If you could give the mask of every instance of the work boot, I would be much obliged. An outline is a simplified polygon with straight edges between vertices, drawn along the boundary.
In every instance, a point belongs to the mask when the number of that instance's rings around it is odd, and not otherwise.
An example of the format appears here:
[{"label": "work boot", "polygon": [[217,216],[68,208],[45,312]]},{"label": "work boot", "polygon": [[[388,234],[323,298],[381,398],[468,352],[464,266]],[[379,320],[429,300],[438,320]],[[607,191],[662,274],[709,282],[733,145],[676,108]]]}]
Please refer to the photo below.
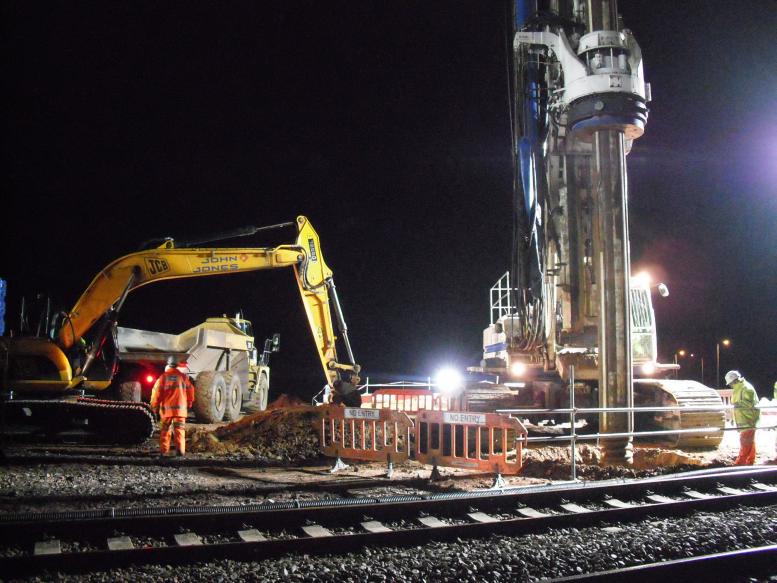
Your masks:
[{"label": "work boot", "polygon": [[178,451],[177,454],[178,457],[184,457],[186,456],[185,452]]}]

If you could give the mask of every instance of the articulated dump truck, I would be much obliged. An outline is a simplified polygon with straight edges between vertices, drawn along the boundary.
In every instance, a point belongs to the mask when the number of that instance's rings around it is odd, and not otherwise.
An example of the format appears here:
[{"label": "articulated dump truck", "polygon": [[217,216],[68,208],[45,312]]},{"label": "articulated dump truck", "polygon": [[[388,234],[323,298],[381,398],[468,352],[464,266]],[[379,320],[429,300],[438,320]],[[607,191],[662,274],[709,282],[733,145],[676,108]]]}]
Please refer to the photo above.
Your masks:
[{"label": "articulated dump truck", "polygon": [[[358,403],[359,366],[354,360],[332,274],[323,257],[318,235],[306,217],[300,216],[293,222],[263,227],[249,227],[190,244],[165,238],[160,245],[118,258],[99,272],[71,310],[50,316],[48,306],[35,332],[21,325],[18,334],[0,337],[0,388],[4,429],[55,439],[65,433],[77,434],[80,439],[105,443],[140,443],[152,435],[155,417],[147,403],[137,401],[137,378],[132,377],[142,365],[150,367],[149,377],[162,371],[151,366],[171,354],[188,357],[198,393],[196,415],[207,421],[236,418],[242,406],[259,409],[265,404],[270,372],[265,363],[272,345],[258,358],[246,320],[215,317],[177,336],[118,327],[118,314],[132,289],[164,280],[231,275],[266,269],[292,268],[326,383],[332,388],[335,402]],[[251,235],[260,231],[296,226],[296,241],[274,247],[218,247],[201,245],[216,240]],[[338,360],[337,340],[345,346],[348,362]]]},{"label": "articulated dump truck", "polygon": [[205,322],[176,335],[117,326],[116,342],[118,358],[122,369],[121,395],[124,400],[149,401],[151,386],[163,369],[167,358],[171,356],[187,362],[188,373],[195,386],[194,412],[197,420],[206,423],[238,420],[242,409],[251,412],[265,410],[267,403],[270,379],[269,355],[279,349],[279,334],[266,340],[261,355],[255,345],[250,322],[237,315],[233,317],[208,318]]}]

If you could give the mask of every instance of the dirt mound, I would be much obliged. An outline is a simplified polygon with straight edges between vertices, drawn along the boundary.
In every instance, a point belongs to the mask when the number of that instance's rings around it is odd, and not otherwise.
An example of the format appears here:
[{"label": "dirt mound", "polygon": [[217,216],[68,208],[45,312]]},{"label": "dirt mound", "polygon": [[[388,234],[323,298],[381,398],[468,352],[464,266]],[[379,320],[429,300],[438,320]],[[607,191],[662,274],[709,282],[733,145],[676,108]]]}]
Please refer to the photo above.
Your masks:
[{"label": "dirt mound", "polygon": [[[571,455],[569,447],[548,446],[548,447],[531,448],[523,450],[523,466],[521,472],[521,476],[556,480],[567,480],[571,478]],[[576,455],[576,473],[579,478],[588,479],[603,479],[619,477],[635,477],[635,471],[629,468],[607,467],[600,467],[601,451],[598,447],[585,444],[577,446]]]},{"label": "dirt mound", "polygon": [[197,427],[187,433],[187,450],[193,453],[209,453],[221,455],[237,455],[243,457],[253,457],[269,463],[294,463],[319,457],[319,441],[313,422],[318,416],[316,408],[309,406],[298,406],[285,408],[271,409],[246,416],[235,422],[212,431]]},{"label": "dirt mound", "polygon": [[277,398],[267,405],[266,409],[269,410],[298,407],[304,407],[310,405],[295,396],[291,396],[284,393],[278,396]]},{"label": "dirt mound", "polygon": [[680,450],[668,450],[657,448],[634,449],[634,464],[635,468],[644,469],[651,469],[682,466],[703,466],[707,465],[702,457],[692,455]]},{"label": "dirt mound", "polygon": [[[633,466],[601,466],[602,453],[599,447],[588,445],[578,445],[576,457],[576,471],[578,478],[594,480],[647,477],[708,467],[721,467],[728,464],[718,459],[706,459],[703,455],[674,450],[667,450],[659,448],[634,448]],[[540,447],[524,449],[521,476],[557,480],[571,479],[571,456],[569,447]]]}]

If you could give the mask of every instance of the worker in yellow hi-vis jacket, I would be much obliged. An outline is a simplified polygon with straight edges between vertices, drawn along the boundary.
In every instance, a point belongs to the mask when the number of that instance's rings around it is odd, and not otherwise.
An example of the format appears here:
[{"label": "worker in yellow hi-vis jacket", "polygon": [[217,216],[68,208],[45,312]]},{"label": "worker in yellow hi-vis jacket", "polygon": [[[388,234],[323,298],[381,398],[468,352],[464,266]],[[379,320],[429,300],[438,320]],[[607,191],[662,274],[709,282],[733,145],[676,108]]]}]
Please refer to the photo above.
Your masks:
[{"label": "worker in yellow hi-vis jacket", "polygon": [[725,378],[726,383],[732,390],[732,397],[731,401],[734,406],[734,419],[740,435],[740,450],[735,465],[753,465],[756,457],[755,438],[756,426],[760,418],[760,411],[758,407],[758,396],[753,386],[737,371],[733,370],[726,373]]}]

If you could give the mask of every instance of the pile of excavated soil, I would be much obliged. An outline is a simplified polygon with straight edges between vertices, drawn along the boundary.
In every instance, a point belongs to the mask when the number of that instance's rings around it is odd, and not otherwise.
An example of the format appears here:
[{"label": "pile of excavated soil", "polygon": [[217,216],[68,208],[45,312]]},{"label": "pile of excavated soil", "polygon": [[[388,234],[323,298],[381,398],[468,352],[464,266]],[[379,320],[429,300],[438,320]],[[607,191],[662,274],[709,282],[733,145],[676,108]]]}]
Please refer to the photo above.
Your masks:
[{"label": "pile of excavated soil", "polygon": [[[546,447],[529,448],[523,450],[523,465],[520,474],[523,477],[542,478],[552,480],[568,480],[571,476],[571,455],[569,447],[557,446],[548,446]],[[585,444],[577,447],[576,458],[576,472],[579,478],[596,479],[604,479],[614,477],[633,477],[633,470],[626,470],[627,473],[622,473],[623,468],[605,468],[598,466],[601,456],[600,448]]]},{"label": "pile of excavated soil", "polygon": [[[646,477],[673,472],[686,471],[696,469],[731,465],[731,461],[717,451],[705,452],[689,452],[649,447],[634,447],[633,464],[627,467],[621,466],[601,466],[602,448],[586,444],[577,446],[576,461],[576,473],[578,478],[595,480]],[[524,477],[541,478],[552,480],[560,480],[571,479],[571,456],[569,447],[549,446],[523,449],[523,467],[520,475]]]},{"label": "pile of excavated soil", "polygon": [[319,458],[319,440],[312,423],[318,416],[315,406],[302,406],[281,406],[246,416],[236,422],[220,427],[213,431],[195,426],[187,432],[187,450],[193,453],[205,453],[221,455],[237,455],[243,457],[253,457],[272,463],[293,463]]},{"label": "pile of excavated soil", "polygon": [[291,396],[284,393],[280,395],[273,401],[267,405],[266,410],[272,410],[277,409],[308,406],[308,404],[295,396]]}]

